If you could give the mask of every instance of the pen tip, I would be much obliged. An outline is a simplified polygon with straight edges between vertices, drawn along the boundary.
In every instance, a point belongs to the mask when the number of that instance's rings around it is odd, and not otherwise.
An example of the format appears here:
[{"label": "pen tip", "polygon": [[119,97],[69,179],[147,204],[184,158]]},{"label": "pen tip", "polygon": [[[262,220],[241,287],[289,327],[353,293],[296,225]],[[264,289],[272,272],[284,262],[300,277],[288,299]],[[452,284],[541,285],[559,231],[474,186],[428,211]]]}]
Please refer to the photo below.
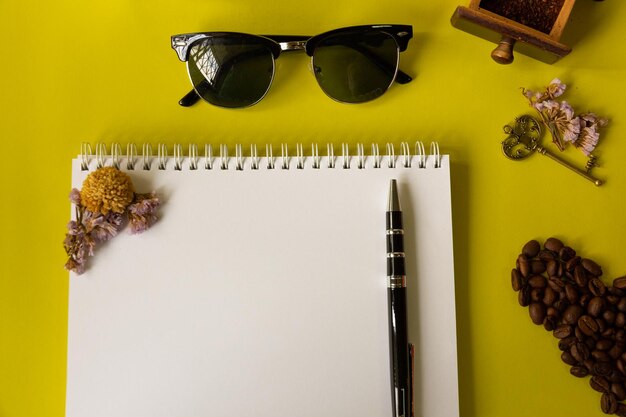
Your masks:
[{"label": "pen tip", "polygon": [[390,182],[389,196],[388,205],[388,211],[401,211],[400,204],[397,189],[396,179],[392,179]]}]

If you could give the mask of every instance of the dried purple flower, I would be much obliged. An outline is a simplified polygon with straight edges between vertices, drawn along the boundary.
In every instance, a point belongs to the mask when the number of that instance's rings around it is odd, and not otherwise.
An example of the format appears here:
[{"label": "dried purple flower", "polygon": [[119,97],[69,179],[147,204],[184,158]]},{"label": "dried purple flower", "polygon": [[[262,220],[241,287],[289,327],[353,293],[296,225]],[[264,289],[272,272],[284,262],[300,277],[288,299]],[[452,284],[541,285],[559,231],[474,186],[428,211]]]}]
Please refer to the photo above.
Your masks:
[{"label": "dried purple flower", "polygon": [[547,87],[546,90],[546,94],[552,99],[553,99],[560,96],[564,93],[566,89],[566,85],[562,83],[560,79],[556,78],[554,78]]},{"label": "dried purple flower", "polygon": [[142,233],[152,226],[157,220],[156,212],[161,203],[155,193],[149,193],[147,194],[136,194],[135,201],[129,205],[128,210],[129,222],[131,230],[131,233],[136,234]]},{"label": "dried purple flower", "polygon": [[[63,244],[68,256],[65,268],[78,274],[82,274],[86,269],[87,258],[94,255],[97,244],[107,241],[116,236],[123,226],[127,215],[131,229],[131,233],[140,233],[148,229],[157,220],[156,211],[160,204],[160,200],[155,193],[141,194],[133,193],[133,199],[131,203],[118,210],[112,209],[122,205],[118,205],[109,210],[98,212],[91,211],[86,207],[80,191],[74,188],[70,193],[70,200],[76,207],[76,219],[69,222],[67,226],[67,231]],[[104,205],[108,204],[109,192],[106,188],[100,187],[98,193],[92,190],[91,194],[87,193],[91,198],[95,196],[102,199]],[[129,176],[125,181],[125,188],[132,189],[132,184]],[[101,176],[106,174],[105,169],[100,169]],[[111,193],[112,197],[117,196],[114,189]]]},{"label": "dried purple flower", "polygon": [[76,188],[73,188],[70,193],[69,195],[70,201],[73,204],[79,206],[81,203],[80,192],[81,191]]},{"label": "dried purple flower", "polygon": [[553,142],[562,152],[566,143],[570,143],[581,149],[588,157],[598,143],[599,136],[598,129],[608,123],[606,119],[599,118],[594,113],[587,113],[576,116],[572,107],[565,101],[558,102],[554,99],[564,94],[566,87],[559,78],[554,78],[542,94],[531,90],[522,89],[523,95],[528,99],[529,103],[541,116],[542,121],[551,133]]}]

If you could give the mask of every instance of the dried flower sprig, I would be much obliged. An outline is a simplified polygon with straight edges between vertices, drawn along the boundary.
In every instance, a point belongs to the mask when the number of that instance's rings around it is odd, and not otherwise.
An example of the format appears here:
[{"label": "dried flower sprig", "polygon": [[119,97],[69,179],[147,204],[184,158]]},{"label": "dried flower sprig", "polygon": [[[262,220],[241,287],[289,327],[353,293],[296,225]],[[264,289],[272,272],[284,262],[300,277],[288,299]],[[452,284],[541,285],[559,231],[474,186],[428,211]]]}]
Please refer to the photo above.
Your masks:
[{"label": "dried flower sprig", "polygon": [[543,123],[551,133],[553,143],[563,152],[567,143],[571,144],[580,149],[585,155],[590,156],[598,143],[599,137],[598,129],[608,124],[608,120],[597,116],[593,113],[584,113],[577,116],[570,104],[566,101],[557,102],[555,99],[563,95],[566,90],[566,85],[562,83],[560,79],[554,78],[542,92],[536,92],[522,87],[522,94],[528,99],[529,103],[539,114]]},{"label": "dried flower sprig", "polygon": [[141,233],[153,225],[157,220],[156,212],[160,204],[160,200],[155,193],[141,194],[135,193],[130,177],[116,168],[110,167],[103,167],[89,174],[83,183],[83,190],[72,189],[69,197],[76,210],[75,220],[70,221],[67,226],[67,231],[63,244],[68,257],[65,268],[78,274],[82,274],[86,269],[87,258],[94,255],[96,246],[101,243],[109,240],[118,234],[126,222],[130,224],[131,233]]}]

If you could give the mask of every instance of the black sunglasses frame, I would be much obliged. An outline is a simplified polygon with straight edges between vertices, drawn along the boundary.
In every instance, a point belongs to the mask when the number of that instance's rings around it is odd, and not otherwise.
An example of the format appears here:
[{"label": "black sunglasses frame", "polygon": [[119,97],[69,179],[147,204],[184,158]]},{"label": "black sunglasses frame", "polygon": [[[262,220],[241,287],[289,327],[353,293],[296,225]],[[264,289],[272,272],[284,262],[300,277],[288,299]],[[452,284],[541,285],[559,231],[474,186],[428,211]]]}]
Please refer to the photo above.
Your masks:
[{"label": "black sunglasses frame", "polygon": [[[252,36],[265,44],[272,53],[274,59],[278,58],[282,52],[305,51],[308,56],[312,57],[319,42],[330,36],[338,34],[352,34],[359,35],[371,32],[381,32],[387,34],[393,38],[398,46],[399,53],[405,51],[413,34],[412,25],[381,24],[379,25],[364,25],[342,28],[329,31],[314,36],[290,35],[253,35],[237,32],[201,32],[175,35],[171,36],[171,46],[176,52],[180,61],[187,62],[189,58],[189,51],[192,45],[201,40],[213,37],[239,37],[246,38]],[[188,107],[198,102],[201,98],[194,88],[179,101],[179,106]],[[413,78],[398,68],[394,68],[395,74],[394,81],[400,84],[411,82]]]}]

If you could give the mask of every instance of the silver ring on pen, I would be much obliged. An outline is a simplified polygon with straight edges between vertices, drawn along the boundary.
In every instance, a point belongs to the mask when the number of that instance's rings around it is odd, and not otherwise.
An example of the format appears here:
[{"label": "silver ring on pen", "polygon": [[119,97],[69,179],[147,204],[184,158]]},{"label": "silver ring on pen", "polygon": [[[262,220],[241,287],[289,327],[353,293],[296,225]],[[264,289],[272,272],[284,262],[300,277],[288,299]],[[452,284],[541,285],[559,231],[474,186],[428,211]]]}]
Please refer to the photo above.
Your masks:
[{"label": "silver ring on pen", "polygon": [[386,232],[387,235],[402,235],[404,234],[404,230],[402,229],[387,229]]},{"label": "silver ring on pen", "polygon": [[405,257],[405,253],[403,252],[390,252],[388,253],[387,254],[387,258],[403,258]]},{"label": "silver ring on pen", "polygon": [[406,288],[406,276],[404,275],[393,275],[387,277],[387,284],[388,288]]}]

